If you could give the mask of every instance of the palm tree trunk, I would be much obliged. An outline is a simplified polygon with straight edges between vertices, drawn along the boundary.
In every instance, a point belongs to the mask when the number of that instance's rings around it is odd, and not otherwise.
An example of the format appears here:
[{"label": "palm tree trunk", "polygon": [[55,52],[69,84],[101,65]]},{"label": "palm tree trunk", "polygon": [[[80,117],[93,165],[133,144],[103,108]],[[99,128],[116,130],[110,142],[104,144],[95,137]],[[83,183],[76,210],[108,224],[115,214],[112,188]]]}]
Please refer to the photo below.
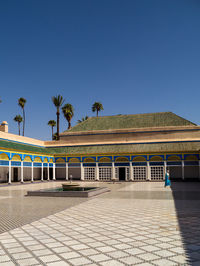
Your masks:
[{"label": "palm tree trunk", "polygon": [[71,121],[68,121],[68,129],[72,128],[71,127]]},{"label": "palm tree trunk", "polygon": [[24,137],[25,125],[25,111],[23,107],[23,135]]},{"label": "palm tree trunk", "polygon": [[20,136],[20,123],[18,123],[19,134]]},{"label": "palm tree trunk", "polygon": [[97,111],[97,118],[98,116],[98,109]]},{"label": "palm tree trunk", "polygon": [[52,141],[53,139],[53,125],[52,127]]},{"label": "palm tree trunk", "polygon": [[57,140],[61,139],[60,138],[59,133],[59,116],[60,114],[58,109],[57,114]]}]

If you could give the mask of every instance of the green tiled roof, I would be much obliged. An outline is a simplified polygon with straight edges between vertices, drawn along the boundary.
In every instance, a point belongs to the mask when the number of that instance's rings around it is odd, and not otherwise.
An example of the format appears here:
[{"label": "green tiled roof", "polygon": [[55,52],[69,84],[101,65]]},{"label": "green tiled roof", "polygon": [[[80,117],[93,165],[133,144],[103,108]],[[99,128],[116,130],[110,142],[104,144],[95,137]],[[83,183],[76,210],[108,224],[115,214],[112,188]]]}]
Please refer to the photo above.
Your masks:
[{"label": "green tiled roof", "polygon": [[182,152],[193,151],[198,152],[200,149],[200,142],[172,142],[170,143],[161,143],[139,144],[123,144],[115,145],[117,144],[111,145],[96,145],[78,146],[74,146],[51,148],[46,148],[51,150],[51,153],[54,153],[55,155],[60,154],[65,154],[69,155],[78,154],[91,154],[120,153],[136,153],[169,152],[173,152],[178,151]]},{"label": "green tiled roof", "polygon": [[103,130],[116,129],[141,128],[148,127],[153,127],[176,126],[192,126],[197,125],[171,112],[163,112],[159,113],[148,113],[144,114],[126,115],[107,116],[97,117],[92,117],[83,122],[80,123],[70,129],[63,132],[64,133],[87,131]]},{"label": "green tiled roof", "polygon": [[51,150],[46,148],[36,146],[29,144],[31,145],[16,142],[8,140],[0,140],[0,147],[3,148],[14,150],[18,150],[26,152],[38,153],[49,154],[51,153]]}]

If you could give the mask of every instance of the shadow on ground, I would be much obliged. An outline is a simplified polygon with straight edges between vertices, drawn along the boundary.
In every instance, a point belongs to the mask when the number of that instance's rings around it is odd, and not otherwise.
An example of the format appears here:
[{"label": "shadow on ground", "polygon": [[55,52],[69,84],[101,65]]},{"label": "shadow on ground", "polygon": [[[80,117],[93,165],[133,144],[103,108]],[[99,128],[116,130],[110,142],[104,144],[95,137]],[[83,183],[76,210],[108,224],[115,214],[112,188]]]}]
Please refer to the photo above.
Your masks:
[{"label": "shadow on ground", "polygon": [[198,265],[196,262],[200,260],[200,182],[172,182],[171,188],[177,215],[179,225],[179,229],[182,237],[182,241],[188,260],[188,265]]}]

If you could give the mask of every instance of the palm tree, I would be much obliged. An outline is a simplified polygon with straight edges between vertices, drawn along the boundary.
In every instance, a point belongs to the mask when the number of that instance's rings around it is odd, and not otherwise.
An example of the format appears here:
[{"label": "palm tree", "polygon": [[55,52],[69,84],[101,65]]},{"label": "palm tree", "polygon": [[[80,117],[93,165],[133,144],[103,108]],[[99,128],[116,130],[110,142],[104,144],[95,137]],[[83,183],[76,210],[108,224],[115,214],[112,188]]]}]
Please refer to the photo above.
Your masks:
[{"label": "palm tree", "polygon": [[52,127],[52,141],[53,139],[53,135],[54,137],[53,131],[53,127],[56,126],[56,121],[54,120],[49,120],[48,123],[48,125]]},{"label": "palm tree", "polygon": [[60,107],[63,105],[64,101],[63,97],[60,95],[56,96],[54,96],[52,97],[52,101],[54,104],[57,110],[56,114],[57,116],[57,139],[58,141],[60,137],[59,134],[59,121],[60,111]]},{"label": "palm tree", "polygon": [[64,117],[65,117],[68,122],[68,129],[72,128],[71,127],[71,120],[74,115],[74,110],[73,106],[69,103],[68,103],[64,105],[62,109]]},{"label": "palm tree", "polygon": [[23,112],[23,135],[24,137],[25,123],[25,112],[24,108],[26,103],[26,99],[21,97],[21,98],[18,99],[18,105],[22,108]]},{"label": "palm tree", "polygon": [[79,123],[80,123],[85,121],[90,117],[86,116],[84,117],[81,118],[81,119],[76,122]]},{"label": "palm tree", "polygon": [[20,124],[23,120],[24,119],[20,116],[22,115],[17,115],[14,117],[14,121],[18,123],[19,134],[20,136]]},{"label": "palm tree", "polygon": [[58,140],[57,132],[53,134],[53,140]]},{"label": "palm tree", "polygon": [[98,118],[98,113],[102,110],[104,110],[103,105],[102,106],[101,102],[95,102],[92,106],[92,112],[96,112]]}]

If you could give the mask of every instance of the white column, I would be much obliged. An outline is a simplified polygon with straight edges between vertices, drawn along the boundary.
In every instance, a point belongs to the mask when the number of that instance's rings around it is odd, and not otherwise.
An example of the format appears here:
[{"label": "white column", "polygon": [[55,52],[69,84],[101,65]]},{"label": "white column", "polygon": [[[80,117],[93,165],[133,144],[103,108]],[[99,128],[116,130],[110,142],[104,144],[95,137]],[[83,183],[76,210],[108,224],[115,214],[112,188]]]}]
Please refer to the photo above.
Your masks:
[{"label": "white column", "polygon": [[47,164],[47,180],[49,181],[50,178],[49,173],[49,161]]},{"label": "white column", "polygon": [[81,165],[81,180],[84,180],[84,169],[82,161],[80,165]]},{"label": "white column", "polygon": [[35,181],[34,180],[34,177],[33,172],[34,174],[33,161],[31,164],[31,182]]},{"label": "white column", "polygon": [[23,183],[24,182],[23,177],[23,161],[21,161],[21,183]]},{"label": "white column", "polygon": [[184,160],[182,160],[182,180],[184,180]]},{"label": "white column", "polygon": [[9,169],[8,180],[8,184],[11,184],[11,160],[9,160]]},{"label": "white column", "polygon": [[147,161],[147,175],[146,179],[150,181],[151,181],[151,174],[150,163],[151,162]]},{"label": "white column", "polygon": [[163,179],[165,179],[165,176],[167,168],[167,163],[168,162],[164,161],[164,174]]},{"label": "white column", "polygon": [[95,177],[96,181],[99,181],[99,171],[98,162],[96,162],[96,168],[95,170],[96,176],[95,175],[96,179]]},{"label": "white column", "polygon": [[68,163],[66,161],[66,180],[68,180]]},{"label": "white column", "polygon": [[115,166],[113,161],[112,163],[112,178],[114,181],[115,177]]},{"label": "white column", "polygon": [[132,181],[133,181],[133,169],[132,162],[128,163],[130,164],[129,169],[129,180]]},{"label": "white column", "polygon": [[55,163],[53,163],[53,180],[56,180],[55,173]]},{"label": "white column", "polygon": [[42,182],[44,178],[43,174],[43,172],[44,166],[43,168],[43,163],[42,161],[41,174],[41,180]]}]

